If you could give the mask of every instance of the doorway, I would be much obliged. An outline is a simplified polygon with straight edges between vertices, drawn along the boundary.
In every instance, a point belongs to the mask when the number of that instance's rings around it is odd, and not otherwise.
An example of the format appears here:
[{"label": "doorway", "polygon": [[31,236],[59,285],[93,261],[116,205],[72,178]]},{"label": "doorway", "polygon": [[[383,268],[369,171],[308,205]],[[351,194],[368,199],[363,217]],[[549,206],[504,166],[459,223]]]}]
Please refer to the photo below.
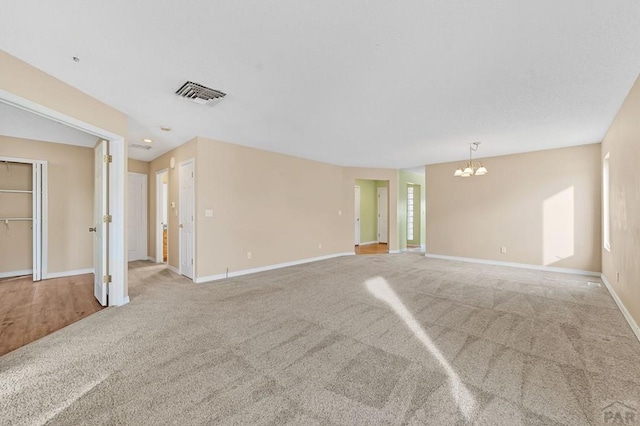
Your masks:
[{"label": "doorway", "polygon": [[356,254],[377,254],[388,253],[388,181],[384,181],[361,179],[356,179],[354,189],[354,206],[355,250]]},{"label": "doorway", "polygon": [[168,177],[169,179],[168,169],[164,169],[156,173],[156,231],[155,229],[156,237],[155,259],[157,263],[168,264],[168,247],[169,243],[168,236]]}]

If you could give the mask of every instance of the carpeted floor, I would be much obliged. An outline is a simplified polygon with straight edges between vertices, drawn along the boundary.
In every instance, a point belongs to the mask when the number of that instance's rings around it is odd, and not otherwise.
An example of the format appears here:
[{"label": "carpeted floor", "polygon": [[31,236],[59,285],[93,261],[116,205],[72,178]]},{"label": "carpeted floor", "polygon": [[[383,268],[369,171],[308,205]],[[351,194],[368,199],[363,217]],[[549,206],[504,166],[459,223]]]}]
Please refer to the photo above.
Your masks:
[{"label": "carpeted floor", "polygon": [[211,283],[196,285],[153,263],[137,262],[130,267],[130,305],[106,309],[0,358],[0,424],[227,424],[244,425],[467,424],[506,425],[529,424],[602,424],[606,410],[640,410],[640,345],[603,285],[593,278],[430,259],[413,253],[383,256],[350,256]]}]

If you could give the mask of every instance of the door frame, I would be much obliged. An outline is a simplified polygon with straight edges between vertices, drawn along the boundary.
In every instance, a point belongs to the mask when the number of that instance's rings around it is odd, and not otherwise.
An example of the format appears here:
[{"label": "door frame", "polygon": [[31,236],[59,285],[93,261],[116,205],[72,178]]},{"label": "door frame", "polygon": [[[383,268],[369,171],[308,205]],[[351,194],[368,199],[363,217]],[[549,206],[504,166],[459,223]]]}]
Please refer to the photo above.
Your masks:
[{"label": "door frame", "polygon": [[[197,277],[196,272],[196,228],[196,219],[197,215],[196,206],[196,158],[190,158],[179,163],[178,174],[178,198],[179,202],[178,207],[178,221],[180,224],[180,213],[181,209],[180,202],[181,198],[180,176],[180,167],[189,163],[192,163],[193,167],[193,210],[194,214],[193,217],[192,240],[192,248],[193,258],[192,273],[193,277],[191,279],[194,283]],[[182,247],[183,243],[182,238],[182,232],[178,229],[179,242],[178,253],[178,266],[179,274],[184,276],[182,270]]]},{"label": "door frame", "polygon": [[[164,208],[167,210],[167,223],[169,219],[168,206],[168,200],[164,200],[163,193],[163,188],[162,175],[166,174],[168,182],[169,176],[169,169],[165,168],[156,172],[156,214],[155,229],[154,231],[156,236],[155,259],[155,263],[165,263],[163,257],[163,230],[160,225],[162,220],[162,216],[161,209]],[[167,265],[169,258],[168,254],[169,240],[169,234],[167,231]],[[164,207],[161,203],[161,200],[164,201]],[[168,222],[167,227],[168,229]]]},{"label": "door frame", "polygon": [[380,225],[381,221],[380,212],[380,193],[383,188],[386,193],[386,203],[385,207],[386,213],[386,239],[385,244],[389,244],[389,188],[384,186],[380,186],[376,188],[377,202],[377,227],[378,233],[377,238],[377,242],[380,243],[380,236],[383,235],[379,232],[380,230]]},{"label": "door frame", "polygon": [[97,139],[101,138],[110,142],[110,153],[112,160],[109,176],[109,210],[113,216],[110,225],[109,264],[112,281],[109,287],[109,306],[120,306],[129,302],[127,287],[127,260],[126,229],[125,225],[126,217],[126,196],[127,192],[126,183],[127,162],[126,147],[124,136],[98,127],[45,106],[0,89],[0,102],[22,109],[87,133],[95,135]]},{"label": "door frame", "polygon": [[[148,245],[148,238],[149,240],[148,231],[148,178],[147,174],[134,172],[128,172],[127,179],[133,175],[134,177],[143,179],[144,183],[142,198],[144,202],[143,205],[143,214],[142,216],[144,221],[143,226],[145,238],[143,247],[146,254],[142,259],[136,259],[139,260],[149,260]],[[128,250],[127,255],[128,257]]]},{"label": "door frame", "polygon": [[361,244],[361,217],[360,213],[361,209],[361,188],[359,185],[355,185],[354,190],[354,209],[355,237],[356,235],[355,241],[355,245],[358,246]]}]

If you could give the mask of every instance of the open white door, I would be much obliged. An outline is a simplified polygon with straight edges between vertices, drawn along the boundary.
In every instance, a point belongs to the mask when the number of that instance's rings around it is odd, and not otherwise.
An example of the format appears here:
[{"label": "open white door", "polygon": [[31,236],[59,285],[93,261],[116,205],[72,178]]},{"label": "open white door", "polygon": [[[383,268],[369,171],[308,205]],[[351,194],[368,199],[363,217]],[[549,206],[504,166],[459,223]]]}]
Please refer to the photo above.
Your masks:
[{"label": "open white door", "polygon": [[95,147],[95,156],[94,163],[95,173],[94,196],[94,221],[95,227],[89,230],[95,232],[94,249],[94,294],[99,303],[103,306],[107,306],[108,266],[108,220],[106,220],[108,216],[108,157],[108,141],[102,141]]},{"label": "open white door", "polygon": [[378,207],[378,243],[388,243],[388,188],[384,187],[380,187],[377,189]]},{"label": "open white door", "polygon": [[179,242],[180,264],[180,274],[192,279],[194,278],[194,214],[195,195],[194,174],[194,160],[189,160],[180,164],[179,173]]},{"label": "open white door", "polygon": [[360,217],[361,201],[361,195],[360,186],[356,185],[355,188],[355,203],[354,207],[355,215],[355,245],[359,245],[361,241]]}]

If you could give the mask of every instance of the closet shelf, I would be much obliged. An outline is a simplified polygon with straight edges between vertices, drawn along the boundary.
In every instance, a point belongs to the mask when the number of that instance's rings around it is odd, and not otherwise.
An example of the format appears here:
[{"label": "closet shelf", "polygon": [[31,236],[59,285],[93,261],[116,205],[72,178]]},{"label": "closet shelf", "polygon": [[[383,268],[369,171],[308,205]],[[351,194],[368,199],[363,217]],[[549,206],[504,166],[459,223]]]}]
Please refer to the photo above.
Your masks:
[{"label": "closet shelf", "polygon": [[0,193],[28,193],[30,194],[34,191],[28,190],[1,190],[0,188]]},{"label": "closet shelf", "polygon": [[11,221],[32,221],[33,219],[34,218],[26,217],[8,217],[6,218],[0,218],[1,223],[2,222]]}]

